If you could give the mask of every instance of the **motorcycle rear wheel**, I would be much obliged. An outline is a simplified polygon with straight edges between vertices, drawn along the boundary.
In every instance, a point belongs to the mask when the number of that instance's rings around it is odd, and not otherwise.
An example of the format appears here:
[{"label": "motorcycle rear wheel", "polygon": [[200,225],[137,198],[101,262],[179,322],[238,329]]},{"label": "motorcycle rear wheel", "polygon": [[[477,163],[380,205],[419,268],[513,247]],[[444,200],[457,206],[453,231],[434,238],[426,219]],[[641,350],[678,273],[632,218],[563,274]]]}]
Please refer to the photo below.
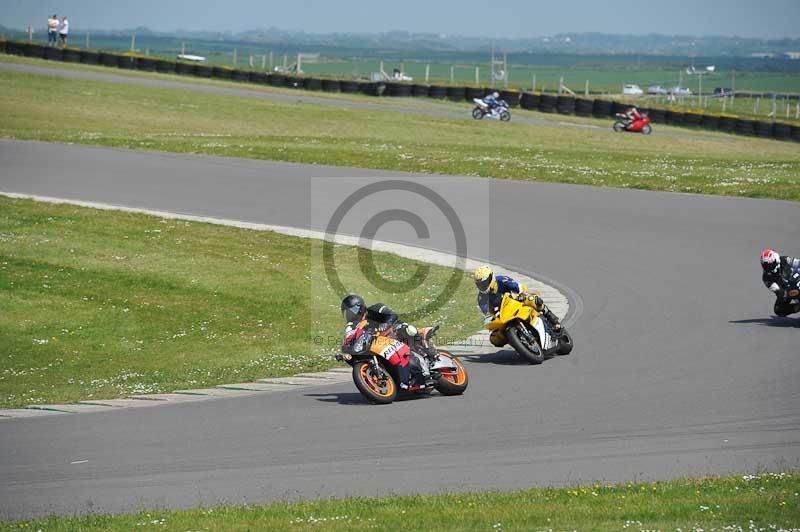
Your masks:
[{"label": "motorcycle rear wheel", "polygon": [[449,358],[453,362],[457,369],[455,371],[447,369],[440,369],[441,376],[435,384],[435,388],[443,395],[450,396],[463,394],[468,385],[468,375],[460,360],[449,352],[443,350],[439,350],[439,356]]},{"label": "motorcycle rear wheel", "polygon": [[479,120],[483,118],[484,117],[484,113],[482,109],[479,107],[477,107],[473,109],[472,114],[473,118],[477,120]]},{"label": "motorcycle rear wheel", "polygon": [[544,353],[538,341],[535,337],[531,337],[531,342],[529,342],[523,332],[519,328],[524,326],[521,324],[517,324],[506,329],[508,341],[518,354],[524,359],[530,363],[536,365],[541,364],[545,359]]},{"label": "motorcycle rear wheel", "polygon": [[378,365],[380,374],[375,372],[370,361],[366,360],[362,360],[353,364],[353,380],[360,393],[369,401],[376,404],[388,404],[393,402],[397,394],[397,388],[393,379],[389,373],[383,368]]},{"label": "motorcycle rear wheel", "polygon": [[613,130],[616,132],[621,132],[625,131],[626,127],[624,123],[619,121],[616,121],[613,126]]},{"label": "motorcycle rear wheel", "polygon": [[506,122],[510,121],[511,117],[510,113],[507,111],[502,111],[500,114],[500,120],[504,122]]}]

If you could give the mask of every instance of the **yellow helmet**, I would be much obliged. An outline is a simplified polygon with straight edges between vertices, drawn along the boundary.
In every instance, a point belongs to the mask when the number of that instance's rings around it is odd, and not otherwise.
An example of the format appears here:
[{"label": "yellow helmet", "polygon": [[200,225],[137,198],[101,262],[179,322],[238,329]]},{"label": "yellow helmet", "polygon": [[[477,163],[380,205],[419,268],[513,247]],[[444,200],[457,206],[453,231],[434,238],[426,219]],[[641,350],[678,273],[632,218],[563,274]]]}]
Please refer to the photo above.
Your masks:
[{"label": "yellow helmet", "polygon": [[486,293],[490,292],[495,293],[497,292],[497,283],[492,269],[488,266],[481,266],[475,270],[473,276],[476,286],[481,293]]}]

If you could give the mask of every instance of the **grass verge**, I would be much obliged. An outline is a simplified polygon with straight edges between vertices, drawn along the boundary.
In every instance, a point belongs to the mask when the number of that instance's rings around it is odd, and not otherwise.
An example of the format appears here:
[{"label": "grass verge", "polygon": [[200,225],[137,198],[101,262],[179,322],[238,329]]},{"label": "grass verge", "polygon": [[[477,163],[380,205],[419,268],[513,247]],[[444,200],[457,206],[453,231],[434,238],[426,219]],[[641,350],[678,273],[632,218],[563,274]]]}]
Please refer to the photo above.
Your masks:
[{"label": "grass verge", "polygon": [[720,478],[681,480],[646,484],[598,485],[524,490],[510,493],[475,493],[369,499],[365,498],[256,506],[204,508],[185,511],[146,511],[135,515],[70,517],[54,517],[37,520],[0,524],[0,530],[105,531],[152,529],[183,532],[187,530],[242,530],[343,531],[361,530],[410,531],[487,531],[491,532],[580,530],[585,531],[618,530],[634,532],[655,531],[735,531],[762,532],[797,530],[800,525],[800,473],[777,473]]},{"label": "grass verge", "polygon": [[[203,387],[331,367],[343,326],[339,308],[340,294],[332,293],[324,279],[311,279],[317,248],[312,241],[273,233],[64,205],[56,205],[0,197],[0,407],[9,407],[115,397]],[[361,275],[356,248],[337,245],[335,259],[344,286],[360,292],[371,302],[381,300],[401,312],[428,296],[426,290],[449,279],[452,269],[432,266],[425,284],[403,295],[379,291]],[[451,338],[466,337],[480,328],[480,318],[474,310],[474,286],[463,281],[446,304],[427,319],[443,325],[442,333]],[[380,276],[400,280],[409,279],[417,269],[417,262],[377,252],[374,260]]]},{"label": "grass verge", "polygon": [[652,136],[610,133],[610,129],[582,129],[518,123],[505,124],[388,111],[281,102],[91,81],[62,79],[0,71],[0,111],[6,118],[0,125],[0,138],[26,139],[296,162],[432,173],[726,195],[800,200],[800,150],[791,143],[658,126]]}]

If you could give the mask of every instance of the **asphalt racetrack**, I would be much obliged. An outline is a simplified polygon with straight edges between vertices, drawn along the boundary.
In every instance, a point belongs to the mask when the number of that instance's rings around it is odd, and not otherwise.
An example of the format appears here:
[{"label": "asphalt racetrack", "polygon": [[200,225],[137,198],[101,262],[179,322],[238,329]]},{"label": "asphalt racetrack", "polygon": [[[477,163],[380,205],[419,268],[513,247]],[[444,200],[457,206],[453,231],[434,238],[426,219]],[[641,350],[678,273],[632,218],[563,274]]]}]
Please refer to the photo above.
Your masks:
[{"label": "asphalt racetrack", "polygon": [[[472,382],[464,396],[405,401],[382,407],[366,404],[351,383],[264,395],[116,411],[0,421],[0,515],[8,518],[92,512],[123,512],[154,508],[418,492],[507,489],[581,482],[642,480],[794,468],[800,459],[800,319],[772,319],[773,296],[761,285],[758,255],[764,245],[800,253],[800,208],[796,203],[546,184],[461,178],[447,181],[448,195],[465,224],[467,241],[482,256],[554,283],[570,298],[570,322],[577,347],[572,354],[529,367],[505,350],[464,358]],[[364,175],[378,182],[392,175],[429,184],[446,178],[275,163],[24,142],[0,141],[0,190],[298,227],[319,226],[314,214],[327,202],[319,187],[354,188]],[[388,224],[380,237],[418,245],[417,235],[405,224]],[[342,225],[342,231],[358,231],[361,219]],[[474,230],[468,221],[477,217],[490,220]],[[447,249],[447,242],[432,241],[430,246]]]}]

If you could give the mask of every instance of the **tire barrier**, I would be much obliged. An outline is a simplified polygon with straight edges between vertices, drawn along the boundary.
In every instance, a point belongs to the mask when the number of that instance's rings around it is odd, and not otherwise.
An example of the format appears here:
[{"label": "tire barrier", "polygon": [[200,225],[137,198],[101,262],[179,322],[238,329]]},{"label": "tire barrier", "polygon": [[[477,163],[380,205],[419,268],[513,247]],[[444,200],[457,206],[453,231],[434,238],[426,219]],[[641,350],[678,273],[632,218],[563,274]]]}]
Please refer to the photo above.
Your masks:
[{"label": "tire barrier", "polygon": [[666,110],[662,109],[655,109],[651,108],[649,112],[649,117],[651,118],[651,122],[659,124],[662,124],[666,122]]},{"label": "tire barrier", "polygon": [[604,118],[612,115],[611,114],[612,102],[598,99],[595,99],[594,102],[592,113],[593,116],[599,118]]},{"label": "tire barrier", "polygon": [[486,94],[485,90],[481,88],[467,87],[465,93],[465,97],[466,101],[471,102],[477,98],[483,98]]},{"label": "tire barrier", "polygon": [[733,117],[724,116],[719,118],[719,131],[733,134],[736,130],[737,119]]},{"label": "tire barrier", "polygon": [[24,44],[22,48],[23,54],[27,57],[39,58],[40,59],[44,58],[45,51],[50,48],[35,44],[27,43],[29,44]]},{"label": "tire barrier", "polygon": [[538,110],[544,113],[554,113],[557,101],[557,96],[553,95],[545,94],[541,94],[540,99]]},{"label": "tire barrier", "polygon": [[709,115],[702,115],[699,126],[707,130],[715,131],[719,129],[720,123],[720,118],[715,116]]},{"label": "tire barrier", "polygon": [[683,125],[684,119],[684,112],[668,110],[665,117],[666,118],[665,123],[669,125]]},{"label": "tire barrier", "polygon": [[447,91],[446,87],[433,85],[429,87],[429,97],[433,98],[437,98],[442,99],[447,97]]},{"label": "tire barrier", "polygon": [[65,62],[74,63],[81,63],[81,51],[76,49],[65,48],[63,51],[63,56],[62,60]]},{"label": "tire barrier", "polygon": [[575,98],[575,114],[578,116],[582,116],[586,117],[591,115],[593,110],[594,101],[589,99],[581,98]]},{"label": "tire barrier", "polygon": [[227,80],[232,78],[232,69],[227,67],[213,66],[212,69],[212,77],[219,79],[223,79]]},{"label": "tire barrier", "polygon": [[359,92],[360,87],[358,81],[346,80],[345,81],[341,81],[340,86],[342,93],[351,94],[355,94]]},{"label": "tire barrier", "polygon": [[556,109],[559,114],[570,114],[570,115],[575,113],[575,107],[576,105],[574,96],[558,96],[557,98]]},{"label": "tire barrier", "polygon": [[176,73],[176,67],[177,67],[176,63],[171,61],[159,59],[160,60],[156,60],[156,71],[159,73],[163,73],[172,74]]},{"label": "tire barrier", "polygon": [[521,95],[520,101],[520,105],[523,109],[532,110],[537,110],[540,104],[541,96],[539,93],[528,93],[526,92]]},{"label": "tire barrier", "polygon": [[446,95],[448,99],[456,101],[464,101],[466,92],[466,87],[460,87],[450,86],[446,88]]},{"label": "tire barrier", "polygon": [[683,114],[683,124],[688,127],[699,127],[703,115],[696,113],[687,112]]},{"label": "tire barrier", "polygon": [[520,92],[514,91],[502,90],[504,91],[500,91],[500,98],[506,101],[509,107],[518,107],[520,104]]},{"label": "tire barrier", "polygon": [[118,55],[104,52],[99,52],[99,63],[104,66],[113,67],[118,67]]},{"label": "tire barrier", "polygon": [[736,133],[749,136],[755,136],[755,121],[751,120],[741,119],[737,119],[736,124]]},{"label": "tire barrier", "polygon": [[426,97],[430,96],[430,87],[426,85],[413,84],[411,90],[412,96],[417,97]]},{"label": "tire barrier", "polygon": [[142,71],[155,72],[157,67],[156,60],[151,58],[139,58],[137,64],[137,68]]},{"label": "tire barrier", "polygon": [[323,91],[328,92],[339,92],[341,87],[339,80],[330,80],[326,79],[322,81],[322,87]]},{"label": "tire barrier", "polygon": [[[62,61],[163,73],[192,74],[206,78],[233,79],[237,81],[330,92],[359,93],[374,96],[386,95],[443,98],[460,101],[484,97],[491,89],[471,87],[450,87],[416,84],[346,81],[312,78],[299,78],[235,69],[223,66],[198,65],[155,58],[76,49],[51,47],[25,42],[0,40],[0,53]],[[701,127],[707,130],[788,141],[800,142],[800,126],[794,124],[766,122],[729,116],[663,109],[642,109],[654,123],[664,123],[676,126]],[[627,103],[570,96],[510,91],[502,90],[500,94],[510,105],[548,113],[572,114],[605,118],[627,110]],[[739,93],[738,97],[763,97],[763,94]],[[800,95],[781,95],[786,100],[799,100]]]},{"label": "tire barrier", "polygon": [[194,69],[193,74],[199,77],[208,78],[212,78],[214,73],[212,66],[204,65],[194,65]]},{"label": "tire barrier", "polygon": [[250,72],[245,70],[234,69],[231,74],[231,79],[235,81],[242,82],[250,82]]},{"label": "tire barrier", "polygon": [[175,70],[176,74],[185,75],[196,75],[196,64],[177,62],[175,64]]},{"label": "tire barrier", "polygon": [[48,60],[63,61],[63,49],[56,47],[48,47],[44,49],[43,58]]},{"label": "tire barrier", "polygon": [[307,90],[320,91],[322,90],[322,81],[317,78],[305,78],[303,81],[303,88]]},{"label": "tire barrier", "polygon": [[769,122],[763,122],[759,121],[755,123],[755,132],[758,137],[767,138],[774,138],[774,124]]}]

